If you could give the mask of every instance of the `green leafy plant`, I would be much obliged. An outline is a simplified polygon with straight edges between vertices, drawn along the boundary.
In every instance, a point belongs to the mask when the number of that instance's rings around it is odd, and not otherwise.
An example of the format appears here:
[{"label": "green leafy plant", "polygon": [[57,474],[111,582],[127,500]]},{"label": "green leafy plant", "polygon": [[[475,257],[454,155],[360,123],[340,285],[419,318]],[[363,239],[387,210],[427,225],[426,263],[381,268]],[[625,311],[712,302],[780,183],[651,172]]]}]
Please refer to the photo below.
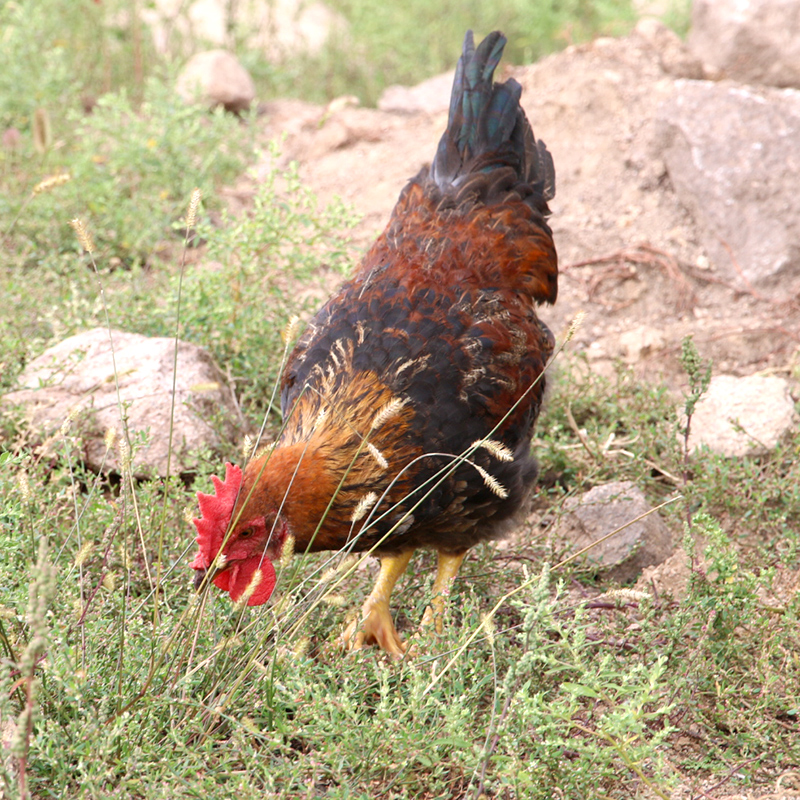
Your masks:
[{"label": "green leafy plant", "polygon": [[[209,348],[221,364],[227,364],[240,395],[240,402],[255,416],[254,423],[269,410],[269,404],[281,364],[280,357],[285,345],[281,337],[294,314],[306,312],[320,303],[325,292],[311,293],[305,301],[298,299],[296,285],[313,282],[321,274],[331,274],[331,287],[340,281],[349,259],[347,231],[354,221],[353,213],[338,202],[320,210],[316,197],[300,184],[295,163],[284,170],[271,170],[262,175],[255,192],[251,210],[236,218],[223,211],[220,223],[212,225],[208,219],[198,224],[197,235],[206,241],[207,256],[215,268],[189,270],[185,280],[185,301],[180,323],[183,336]],[[275,144],[268,156],[274,163],[279,155]]]},{"label": "green leafy plant", "polygon": [[4,0],[0,4],[0,28],[3,32],[3,46],[0,54],[0,131],[14,126],[23,134],[20,146],[24,154],[34,150],[32,132],[36,110],[45,109],[51,118],[55,141],[71,130],[66,114],[92,105],[97,98],[110,91],[129,90],[137,99],[141,98],[145,80],[157,63],[151,37],[135,8],[122,0],[106,0],[102,3],[86,0],[64,3],[54,0]]},{"label": "green leafy plant", "polygon": [[74,133],[70,149],[51,159],[51,166],[61,170],[64,182],[48,191],[39,191],[30,202],[30,213],[19,216],[14,233],[19,238],[20,254],[28,261],[38,249],[75,252],[74,238],[67,222],[75,216],[85,216],[97,243],[99,259],[107,265],[152,263],[159,250],[166,256],[176,249],[176,242],[170,246],[171,224],[179,217],[193,188],[197,187],[213,198],[213,189],[221,181],[230,179],[243,168],[248,151],[248,139],[237,120],[221,111],[210,113],[197,106],[185,106],[164,83],[149,81],[143,102],[137,110],[124,94],[104,94],[91,116],[73,116]]}]

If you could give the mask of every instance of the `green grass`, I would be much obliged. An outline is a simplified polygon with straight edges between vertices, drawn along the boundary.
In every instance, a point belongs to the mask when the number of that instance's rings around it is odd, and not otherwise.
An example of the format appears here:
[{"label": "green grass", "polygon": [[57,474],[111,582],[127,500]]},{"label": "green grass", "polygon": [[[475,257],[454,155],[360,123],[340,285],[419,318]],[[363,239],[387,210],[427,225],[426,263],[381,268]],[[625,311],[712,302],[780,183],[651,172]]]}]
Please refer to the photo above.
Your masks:
[{"label": "green grass", "polygon": [[[800,534],[800,433],[763,458],[731,461],[707,452],[685,456],[675,398],[621,368],[613,380],[595,376],[583,360],[566,352],[556,362],[536,445],[543,472],[534,515],[511,551],[482,545],[469,556],[455,585],[443,635],[421,634],[416,657],[393,663],[372,651],[345,656],[336,645],[346,619],[368,593],[375,571],[328,553],[282,565],[276,601],[268,608],[238,610],[216,591],[198,597],[189,587],[196,494],[239,448],[201,454],[195,483],[94,475],[80,464],[81,431],[66,423],[50,457],[39,451],[14,413],[0,419],[0,583],[0,730],[10,743],[0,762],[0,793],[9,798],[209,797],[438,798],[666,797],[676,784],[705,780],[731,787],[773,787],[778,774],[800,764],[798,538]],[[251,207],[239,217],[227,214],[218,189],[265,155],[254,149],[254,123],[179,107],[155,77],[163,66],[146,57],[137,68],[134,27],[123,25],[103,34],[97,16],[107,5],[0,3],[0,22],[8,26],[0,63],[29,92],[0,92],[0,125],[20,129],[22,144],[0,156],[0,392],[10,390],[24,365],[54,340],[105,322],[125,330],[186,338],[208,348],[229,375],[249,423],[278,419],[269,403],[284,346],[280,336],[292,314],[309,312],[296,290],[313,282],[321,268],[342,274],[352,259],[346,233],[352,214],[338,205],[322,210],[291,168],[262,172]],[[619,593],[598,597],[608,586],[568,565],[556,569],[560,554],[547,534],[564,498],[601,482],[633,480],[655,504],[680,494],[662,513],[692,559],[687,598]],[[391,17],[392,10],[347,4],[358,38],[351,61],[331,69],[326,96],[353,81],[369,98],[385,83],[416,79],[451,64],[463,27],[504,27],[522,60],[567,41],[629,24],[626,6],[592,3],[543,4],[554,23],[537,27],[544,45],[520,36],[523,12],[511,3],[490,19],[461,4],[426,25]],[[420,553],[393,598],[401,633],[412,637],[429,598],[433,559]],[[204,192],[192,246],[184,246],[186,205],[195,186]],[[68,225],[73,216],[84,220],[96,243],[93,265]],[[703,393],[703,363],[687,343],[684,361],[694,393]],[[103,54],[105,69],[77,73],[91,46]],[[51,129],[33,140],[36,108],[46,109]],[[81,112],[81,92],[97,93],[98,104],[90,117]],[[47,176],[65,174],[70,180],[33,192]],[[75,35],[62,42],[57,32],[74,23]]]},{"label": "green grass", "polygon": [[[793,492],[777,507],[752,501],[797,481],[797,438],[757,464],[693,456],[690,484],[682,488],[697,510],[683,540],[687,551],[706,558],[693,566],[688,596],[682,602],[621,594],[611,603],[593,603],[597,590],[570,591],[572,573],[546,569],[546,547],[534,535],[507,557],[490,546],[477,548],[457,581],[444,635],[423,634],[416,657],[394,664],[373,651],[347,656],[336,647],[346,614],[367,593],[370,575],[326,554],[295,560],[281,568],[278,599],[270,608],[240,611],[215,591],[200,597],[189,591],[186,565],[194,546],[183,510],[195,508],[194,489],[177,482],[136,482],[125,472],[121,484],[83,471],[73,458],[77,434],[66,428],[59,462],[39,460],[29,447],[7,447],[0,463],[0,523],[3,537],[1,635],[6,667],[0,712],[5,725],[34,708],[30,737],[18,733],[4,777],[6,796],[18,796],[20,764],[33,797],[271,796],[367,797],[473,797],[634,796],[646,790],[665,797],[679,777],[724,776],[735,766],[745,784],[765,784],[800,758],[796,725],[800,692],[799,599],[768,600],[776,574],[796,572],[799,499]],[[565,356],[540,427],[540,458],[552,470],[538,505],[556,513],[563,493],[619,476],[635,479],[656,502],[675,488],[650,463],[677,474],[683,459],[673,404],[662,392],[641,385],[623,371],[613,387],[583,371],[581,361]],[[402,631],[411,636],[430,592],[430,559],[420,555],[394,598]],[[625,448],[634,456],[598,458],[592,443],[606,441],[609,430],[643,433]],[[728,533],[717,521],[744,507],[751,513]],[[563,419],[567,408],[585,426],[584,445]],[[779,548],[751,546],[766,533]],[[676,531],[689,505],[670,516]],[[721,474],[738,491],[720,491]],[[677,746],[690,731],[694,747]]]},{"label": "green grass", "polygon": [[[364,0],[332,0],[327,5],[346,21],[346,34],[338,33],[317,53],[284,52],[277,63],[246,45],[252,33],[245,11],[230,3],[225,21],[231,46],[254,77],[261,98],[293,96],[324,103],[342,94],[356,94],[366,105],[374,105],[385,87],[394,83],[412,84],[454,67],[463,33],[472,28],[478,37],[498,28],[507,35],[506,60],[512,64],[525,64],[564,47],[608,35],[625,35],[638,18],[633,0],[511,0],[495,6],[473,0],[444,0],[434,3],[412,0],[401,5]],[[185,59],[185,53],[208,49],[209,43],[192,37],[173,25],[170,41],[173,51],[157,53],[150,31],[126,0],[76,0],[67,4],[53,0],[0,0],[0,29],[4,29],[4,69],[0,77],[0,131],[10,126],[29,133],[37,108],[48,112],[56,139],[72,129],[65,116],[91,106],[107,92],[126,91],[136,105],[144,98],[148,77],[164,78]],[[689,0],[673,0],[665,5],[664,22],[684,36],[688,30],[690,17]]]}]

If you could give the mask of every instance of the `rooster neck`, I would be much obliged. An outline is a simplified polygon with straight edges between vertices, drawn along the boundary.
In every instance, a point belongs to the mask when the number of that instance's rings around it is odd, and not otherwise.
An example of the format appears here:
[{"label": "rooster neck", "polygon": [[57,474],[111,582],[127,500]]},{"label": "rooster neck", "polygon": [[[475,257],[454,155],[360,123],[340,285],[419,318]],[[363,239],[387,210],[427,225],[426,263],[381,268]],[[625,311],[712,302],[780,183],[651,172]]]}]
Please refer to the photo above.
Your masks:
[{"label": "rooster neck", "polygon": [[277,447],[269,453],[251,460],[245,469],[241,495],[244,507],[242,519],[276,512],[288,525],[288,531],[295,537],[295,550],[302,551],[315,539],[315,534],[338,485],[321,453],[319,445],[312,440]]}]

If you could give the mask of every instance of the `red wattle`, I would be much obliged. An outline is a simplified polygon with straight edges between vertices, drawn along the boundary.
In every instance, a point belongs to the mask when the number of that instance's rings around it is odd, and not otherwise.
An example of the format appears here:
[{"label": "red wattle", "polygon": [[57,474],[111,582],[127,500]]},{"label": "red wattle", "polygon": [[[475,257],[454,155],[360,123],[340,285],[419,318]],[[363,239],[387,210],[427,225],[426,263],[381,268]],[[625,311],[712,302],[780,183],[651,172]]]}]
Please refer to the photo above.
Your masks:
[{"label": "red wattle", "polygon": [[248,606],[260,605],[266,602],[274,590],[277,581],[274,567],[268,559],[260,556],[254,556],[235,564],[215,578],[214,582],[219,588],[229,592],[234,603],[241,597],[250,584],[259,569],[262,577],[255,587],[247,602]]}]

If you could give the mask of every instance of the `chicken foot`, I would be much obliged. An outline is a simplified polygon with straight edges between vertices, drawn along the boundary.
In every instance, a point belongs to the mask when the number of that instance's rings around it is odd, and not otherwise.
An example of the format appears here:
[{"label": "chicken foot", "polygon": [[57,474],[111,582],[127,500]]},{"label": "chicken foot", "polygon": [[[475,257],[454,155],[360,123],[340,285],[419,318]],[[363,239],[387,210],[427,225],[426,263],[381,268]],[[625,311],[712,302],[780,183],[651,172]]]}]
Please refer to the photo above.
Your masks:
[{"label": "chicken foot", "polygon": [[438,556],[437,571],[432,589],[432,598],[431,603],[426,609],[419,627],[423,630],[433,624],[437,633],[441,634],[443,630],[443,618],[445,601],[449,596],[453,582],[464,559],[466,551],[459,554],[450,554],[439,551]]},{"label": "chicken foot", "polygon": [[395,656],[401,657],[405,653],[406,645],[400,638],[395,628],[389,606],[389,601],[396,582],[404,573],[413,554],[411,550],[400,554],[382,557],[379,576],[371,593],[363,605],[360,616],[350,622],[342,636],[342,642],[345,648],[352,651],[359,650],[370,644],[376,643],[384,650]]}]

